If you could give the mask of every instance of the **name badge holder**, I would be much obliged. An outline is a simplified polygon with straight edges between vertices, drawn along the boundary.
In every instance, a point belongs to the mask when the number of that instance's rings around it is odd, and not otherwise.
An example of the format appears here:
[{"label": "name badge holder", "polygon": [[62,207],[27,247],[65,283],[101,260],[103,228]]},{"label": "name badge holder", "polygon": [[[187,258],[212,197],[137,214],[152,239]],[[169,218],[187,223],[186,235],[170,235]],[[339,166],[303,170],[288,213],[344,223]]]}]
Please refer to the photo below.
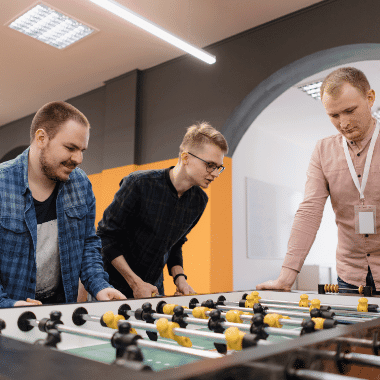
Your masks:
[{"label": "name badge holder", "polygon": [[364,205],[365,198],[364,197],[364,190],[366,186],[375,144],[380,130],[380,125],[378,122],[377,124],[371,140],[365,164],[361,187],[357,176],[349,153],[346,140],[344,136],[342,136],[343,146],[344,152],[351,176],[355,185],[359,192],[361,204],[354,206],[355,216],[355,234],[376,234],[376,205]]}]

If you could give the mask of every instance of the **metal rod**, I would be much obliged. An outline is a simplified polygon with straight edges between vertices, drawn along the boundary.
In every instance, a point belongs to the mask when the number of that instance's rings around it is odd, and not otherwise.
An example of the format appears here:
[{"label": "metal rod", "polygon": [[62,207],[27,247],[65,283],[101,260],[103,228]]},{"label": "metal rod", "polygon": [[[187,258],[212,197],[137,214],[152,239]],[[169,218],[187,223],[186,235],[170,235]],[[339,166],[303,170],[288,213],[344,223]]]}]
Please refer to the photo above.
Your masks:
[{"label": "metal rod", "polygon": [[[344,316],[340,316],[337,318],[332,318],[334,319],[341,323],[347,323],[351,324],[359,322],[365,322],[366,320],[362,318],[348,317]],[[286,311],[286,315],[291,317],[302,318],[310,318],[310,316],[309,311],[305,308],[303,308],[305,312],[296,312]],[[277,306],[279,307],[269,307],[267,311],[267,312],[272,313],[279,313],[283,311],[281,306]],[[248,308],[238,307],[233,307],[233,310],[237,310],[245,312],[252,312],[252,309]],[[231,310],[232,308],[228,306],[219,306],[217,307],[221,310]]]},{"label": "metal rod", "polygon": [[[345,376],[345,375],[334,374],[312,370],[304,369],[297,370],[295,369],[291,369],[291,375],[295,375],[292,377],[298,378],[304,380],[359,380],[359,378]],[[268,363],[254,362],[248,364],[249,367],[267,373],[268,377],[275,378],[274,373],[278,374],[283,378],[285,371],[285,367],[281,366],[274,363]]]},{"label": "metal rod", "polygon": [[164,351],[179,353],[183,353],[189,355],[197,357],[210,358],[219,358],[225,356],[216,352],[199,350],[180,346],[177,346],[160,343],[139,339],[137,343],[139,347],[143,347],[163,350]]},{"label": "metal rod", "polygon": [[[294,305],[298,305],[299,307],[299,302],[291,301],[276,300],[260,299],[260,303],[263,304],[263,303],[270,304],[275,304]],[[345,310],[356,311],[357,313],[357,307],[355,306],[342,305],[336,304],[338,305],[333,305],[322,303],[321,302],[321,306],[329,306],[332,308],[330,309],[339,310]],[[226,301],[223,302],[227,305],[229,304],[238,305],[238,302]],[[378,306],[377,311],[378,314],[380,312],[380,308]],[[372,313],[369,314],[376,314],[376,312]]]},{"label": "metal rod", "polygon": [[[265,327],[264,330],[269,334],[274,335],[278,335],[290,337],[300,337],[300,330],[284,330],[277,328]],[[150,331],[158,331],[155,325],[150,323],[127,320],[133,327],[139,328]],[[236,327],[241,330],[245,331],[250,332],[251,325],[239,323],[225,322],[221,323],[222,327],[227,328],[232,327]],[[198,325],[202,325],[208,328],[208,320],[188,317],[185,317],[184,320],[186,323]],[[155,319],[165,318],[169,320],[172,320],[172,315],[153,313],[152,316]],[[91,316],[87,314],[82,315],[86,321],[94,321],[99,322],[101,318],[95,316]],[[134,316],[134,311],[127,311],[127,315]],[[191,330],[180,329],[188,333],[188,331],[195,331]],[[287,321],[286,319],[282,319],[282,321]],[[262,340],[260,340],[260,344],[262,344]],[[175,328],[174,331],[179,329]],[[183,335],[185,336],[189,336],[191,335]]]},{"label": "metal rod", "polygon": [[298,378],[305,380],[359,380],[359,378],[336,374],[326,373],[317,371],[309,370],[297,370],[296,369],[295,374]]},{"label": "metal rod", "polygon": [[[286,319],[284,318],[279,320],[281,324],[286,325],[297,326],[301,326],[302,322],[302,321],[294,319]],[[250,315],[241,315],[239,316],[241,320],[251,322],[252,320],[253,315],[249,316]],[[186,309],[183,311],[187,314],[191,314],[192,312],[192,310]],[[227,313],[223,312],[221,314],[222,317],[225,317]],[[206,310],[205,314],[209,316],[210,312]],[[230,308],[227,310],[231,310]],[[252,310],[249,311],[252,312]]]},{"label": "metal rod", "polygon": [[[197,357],[210,358],[217,358],[225,356],[216,352],[206,351],[162,343],[153,342],[141,339],[137,340],[137,345],[140,347],[145,347],[157,349],[170,352],[180,353],[184,353],[193,356]],[[55,329],[61,332],[97,339],[105,341],[110,342],[113,335],[114,334],[91,331],[84,329],[76,327],[69,327],[62,324],[56,324]],[[30,319],[29,324],[37,328],[39,324],[39,320]]]},{"label": "metal rod", "polygon": [[321,350],[313,349],[309,349],[306,351],[318,357],[324,359],[336,360],[340,358],[350,363],[371,366],[380,368],[380,357],[373,355],[362,354],[356,353],[341,353],[337,358],[337,353],[334,351]]},{"label": "metal rod", "polygon": [[356,364],[372,366],[379,368],[380,368],[380,357],[373,355],[362,354],[356,353],[347,353],[349,354],[344,354],[344,359]]},{"label": "metal rod", "polygon": [[361,347],[368,348],[373,348],[373,341],[371,340],[366,339],[362,339],[346,337],[338,337],[333,339],[334,342],[348,343],[348,344]]},{"label": "metal rod", "polygon": [[[227,343],[226,339],[224,334],[221,334],[210,332],[201,331],[192,329],[178,328],[173,328],[174,333],[179,336],[196,337],[200,337],[212,340],[215,342],[223,343]],[[158,331],[156,325],[140,322],[131,321],[130,323],[133,327],[151,331]],[[260,345],[271,345],[272,343],[263,340],[259,340],[258,343]]]}]

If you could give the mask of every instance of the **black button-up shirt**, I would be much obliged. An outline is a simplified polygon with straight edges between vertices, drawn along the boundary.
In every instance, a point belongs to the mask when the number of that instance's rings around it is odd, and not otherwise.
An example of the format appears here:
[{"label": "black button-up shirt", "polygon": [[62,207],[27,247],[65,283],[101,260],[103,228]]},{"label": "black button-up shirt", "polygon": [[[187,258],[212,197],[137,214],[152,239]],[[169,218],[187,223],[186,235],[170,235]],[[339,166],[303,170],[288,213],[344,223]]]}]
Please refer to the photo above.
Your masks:
[{"label": "black button-up shirt", "polygon": [[102,238],[102,252],[105,268],[110,277],[110,283],[130,298],[133,294],[126,281],[110,262],[122,254],[131,268],[143,281],[153,284],[157,281],[162,273],[163,267],[167,264],[169,272],[172,267],[176,265],[183,266],[182,251],[182,246],[187,240],[186,236],[196,224],[200,218],[207,204],[208,198],[205,192],[197,185],[187,190],[180,198],[170,179],[169,172],[171,168],[159,170],[136,171],[121,180],[120,188],[116,194],[113,201],[104,212],[103,218],[99,223],[97,234]]}]

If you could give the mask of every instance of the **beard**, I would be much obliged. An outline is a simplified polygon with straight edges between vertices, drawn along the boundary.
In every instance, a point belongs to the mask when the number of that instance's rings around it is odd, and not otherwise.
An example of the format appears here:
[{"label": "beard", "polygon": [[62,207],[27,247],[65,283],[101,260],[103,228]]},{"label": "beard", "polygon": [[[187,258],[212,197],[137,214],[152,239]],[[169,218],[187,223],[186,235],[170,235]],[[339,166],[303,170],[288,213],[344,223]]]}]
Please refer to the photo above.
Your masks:
[{"label": "beard", "polygon": [[[55,182],[65,182],[69,179],[60,177],[57,173],[54,165],[50,164],[46,158],[46,148],[44,148],[41,152],[39,160],[40,166],[42,171],[47,178]],[[61,164],[71,169],[75,169],[76,165],[70,160],[66,161],[61,163]]]}]

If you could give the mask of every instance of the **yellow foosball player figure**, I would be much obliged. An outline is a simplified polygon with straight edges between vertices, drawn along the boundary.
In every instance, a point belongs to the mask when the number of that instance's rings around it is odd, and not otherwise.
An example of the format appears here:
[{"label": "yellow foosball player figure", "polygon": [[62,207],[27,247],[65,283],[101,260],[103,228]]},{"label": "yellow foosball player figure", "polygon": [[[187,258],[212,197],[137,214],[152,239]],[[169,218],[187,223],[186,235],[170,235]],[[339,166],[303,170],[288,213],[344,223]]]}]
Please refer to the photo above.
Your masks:
[{"label": "yellow foosball player figure", "polygon": [[174,340],[179,344],[182,346],[187,347],[192,347],[192,343],[190,339],[188,337],[178,336],[173,332],[173,328],[177,328],[181,327],[177,323],[168,321],[166,318],[161,318],[157,321],[156,326],[158,331],[161,337],[162,337]]},{"label": "yellow foosball player figure", "polygon": [[311,300],[311,302],[309,311],[311,311],[313,309],[319,309],[321,308],[320,304],[321,304],[320,300],[316,299],[315,299]]},{"label": "yellow foosball player figure", "polygon": [[309,307],[309,303],[310,303],[308,298],[309,298],[307,294],[302,294],[300,297],[299,306],[302,307]]},{"label": "yellow foosball player figure", "polygon": [[359,303],[358,304],[357,311],[362,312],[368,312],[368,299],[363,297],[358,300]]}]

